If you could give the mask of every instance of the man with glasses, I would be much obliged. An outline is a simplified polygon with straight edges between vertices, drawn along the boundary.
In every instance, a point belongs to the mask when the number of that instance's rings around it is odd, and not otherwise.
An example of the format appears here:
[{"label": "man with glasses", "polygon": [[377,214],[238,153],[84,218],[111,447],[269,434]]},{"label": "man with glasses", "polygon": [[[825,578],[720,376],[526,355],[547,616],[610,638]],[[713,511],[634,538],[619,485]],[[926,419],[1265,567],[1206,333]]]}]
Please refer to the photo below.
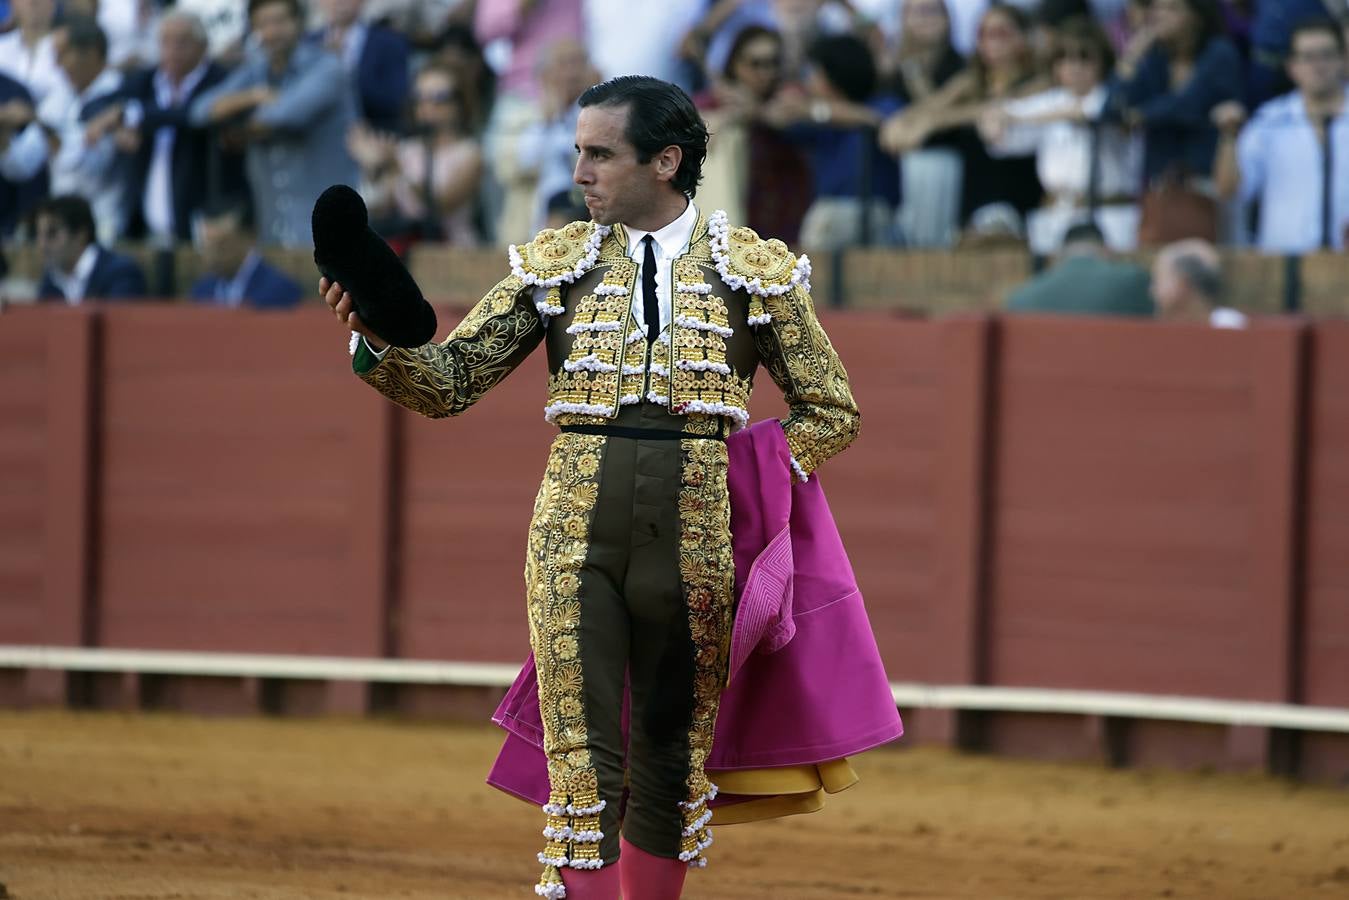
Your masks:
[{"label": "man with glasses", "polygon": [[1243,204],[1260,201],[1259,222],[1254,244],[1266,253],[1293,254],[1322,250],[1341,251],[1344,246],[1344,230],[1349,211],[1349,123],[1345,118],[1345,38],[1339,26],[1327,19],[1300,24],[1293,32],[1287,70],[1297,90],[1266,103],[1244,127],[1245,110],[1235,102],[1216,107],[1212,116],[1222,135],[1215,172],[1218,188],[1225,197],[1237,196]]}]

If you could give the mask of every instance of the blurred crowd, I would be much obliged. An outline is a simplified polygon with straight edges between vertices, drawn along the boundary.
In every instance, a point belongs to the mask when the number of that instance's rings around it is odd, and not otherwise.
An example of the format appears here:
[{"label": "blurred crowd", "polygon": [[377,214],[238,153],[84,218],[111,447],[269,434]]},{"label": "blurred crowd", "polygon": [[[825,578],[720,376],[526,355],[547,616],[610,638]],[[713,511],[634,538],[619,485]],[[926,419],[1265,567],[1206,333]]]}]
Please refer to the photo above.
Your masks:
[{"label": "blurred crowd", "polygon": [[1196,239],[1289,254],[1343,249],[1349,214],[1349,121],[1345,117],[1347,0],[549,0],[0,0],[0,241],[37,246],[46,268],[38,293],[55,300],[144,295],[145,279],[118,244],[197,245],[204,273],[192,294],[209,303],[285,305],[300,297],[298,285],[266,263],[259,247],[307,247],[312,202],[329,183],[358,185],[375,226],[400,251],[420,242],[495,247],[526,240],[539,228],[587,216],[571,182],[578,97],[592,82],[619,74],[646,73],[677,82],[692,95],[714,133],[697,202],[806,251],[827,252],[862,244],[933,248],[1012,244],[1052,258],[1086,225],[1109,253]]}]

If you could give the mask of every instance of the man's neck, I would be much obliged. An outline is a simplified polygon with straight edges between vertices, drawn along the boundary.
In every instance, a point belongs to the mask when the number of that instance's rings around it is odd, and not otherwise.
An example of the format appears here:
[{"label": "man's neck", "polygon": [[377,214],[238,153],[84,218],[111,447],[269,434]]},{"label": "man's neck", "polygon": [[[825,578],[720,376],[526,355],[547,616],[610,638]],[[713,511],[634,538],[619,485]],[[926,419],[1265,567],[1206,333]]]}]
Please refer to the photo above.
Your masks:
[{"label": "man's neck", "polygon": [[1342,111],[1344,104],[1344,91],[1337,87],[1335,89],[1318,94],[1303,91],[1302,98],[1309,118],[1316,120],[1336,116]]},{"label": "man's neck", "polygon": [[50,27],[40,27],[37,25],[25,25],[20,27],[21,42],[30,49],[35,49],[40,42],[50,31]]},{"label": "man's neck", "polygon": [[93,245],[91,241],[80,248],[80,252],[74,255],[70,262],[69,267],[58,267],[62,276],[68,279],[74,277],[79,266],[80,261]]},{"label": "man's neck", "polygon": [[691,201],[681,193],[671,191],[648,213],[639,218],[623,223],[633,230],[652,232],[658,231],[672,223],[682,215],[688,207]]}]

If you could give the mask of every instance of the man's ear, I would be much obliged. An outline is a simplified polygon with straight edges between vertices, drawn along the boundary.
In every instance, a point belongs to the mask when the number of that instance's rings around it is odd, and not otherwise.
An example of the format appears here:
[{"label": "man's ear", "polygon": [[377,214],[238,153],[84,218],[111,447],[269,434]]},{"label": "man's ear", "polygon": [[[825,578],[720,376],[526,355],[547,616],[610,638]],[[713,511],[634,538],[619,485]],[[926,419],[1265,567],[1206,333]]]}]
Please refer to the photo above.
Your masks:
[{"label": "man's ear", "polygon": [[662,181],[671,181],[675,176],[682,162],[682,149],[676,145],[670,145],[665,148],[654,157],[656,177]]}]

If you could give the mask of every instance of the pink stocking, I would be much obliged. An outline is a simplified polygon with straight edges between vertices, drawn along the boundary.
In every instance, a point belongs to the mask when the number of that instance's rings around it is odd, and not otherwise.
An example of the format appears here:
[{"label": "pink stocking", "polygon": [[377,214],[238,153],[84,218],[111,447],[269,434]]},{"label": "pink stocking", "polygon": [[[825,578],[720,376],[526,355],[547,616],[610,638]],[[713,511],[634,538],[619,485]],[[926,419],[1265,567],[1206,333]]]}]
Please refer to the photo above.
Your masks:
[{"label": "pink stocking", "polygon": [[593,870],[576,869],[565,867],[559,871],[566,889],[566,900],[619,900],[619,892],[620,878],[619,865],[615,863]]},{"label": "pink stocking", "polygon": [[689,864],[678,859],[671,859],[653,855],[620,838],[620,868],[623,900],[679,900]]}]

